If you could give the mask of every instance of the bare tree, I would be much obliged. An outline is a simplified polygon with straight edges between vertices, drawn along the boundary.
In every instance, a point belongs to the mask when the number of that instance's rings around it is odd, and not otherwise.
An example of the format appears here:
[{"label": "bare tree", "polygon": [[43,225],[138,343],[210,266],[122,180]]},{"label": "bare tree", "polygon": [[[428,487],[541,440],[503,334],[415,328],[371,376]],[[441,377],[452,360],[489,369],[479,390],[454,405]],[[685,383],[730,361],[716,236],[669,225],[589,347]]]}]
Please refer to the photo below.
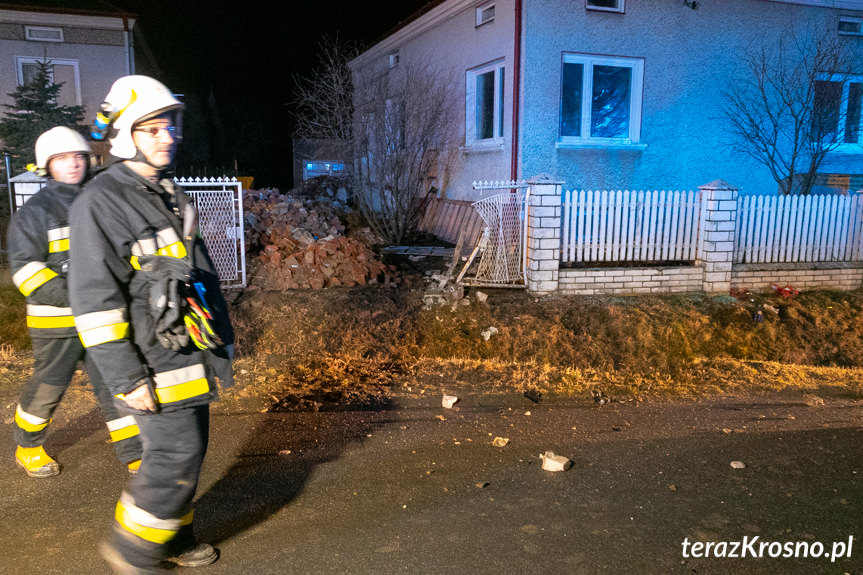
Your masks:
[{"label": "bare tree", "polygon": [[[767,167],[783,194],[807,194],[812,190],[817,172],[826,155],[850,138],[860,136],[855,130],[851,137],[845,132],[849,117],[847,105],[842,104],[842,87],[854,70],[856,63],[845,40],[832,33],[810,30],[805,33],[787,33],[774,43],[763,42],[756,48],[745,51],[742,57],[747,75],[736,81],[725,91],[724,114],[736,139],[733,148],[753,158]],[[856,122],[859,127],[859,96]]]},{"label": "bare tree", "polygon": [[459,146],[459,101],[452,87],[455,83],[451,73],[437,68],[425,60],[404,60],[398,65],[381,70],[364,69],[354,70],[354,85],[356,94],[353,132],[354,172],[354,193],[357,206],[373,230],[389,242],[399,244],[416,225],[432,188],[446,190]]},{"label": "bare tree", "polygon": [[342,156],[338,159],[348,161],[352,159],[353,129],[353,90],[352,73],[348,63],[358,55],[358,49],[342,43],[338,39],[325,37],[320,44],[318,66],[309,77],[295,77],[294,102],[297,111],[293,114],[296,123],[294,136],[313,141],[324,141],[330,150],[335,149]]}]

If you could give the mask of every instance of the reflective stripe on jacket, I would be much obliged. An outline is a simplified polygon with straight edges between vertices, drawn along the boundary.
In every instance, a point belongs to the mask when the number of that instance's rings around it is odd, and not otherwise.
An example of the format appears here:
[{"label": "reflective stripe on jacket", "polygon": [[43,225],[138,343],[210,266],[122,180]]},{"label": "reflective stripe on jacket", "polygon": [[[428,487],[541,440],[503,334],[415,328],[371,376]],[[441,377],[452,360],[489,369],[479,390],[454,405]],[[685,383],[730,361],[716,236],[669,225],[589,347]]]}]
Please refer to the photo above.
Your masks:
[{"label": "reflective stripe on jacket", "polygon": [[63,184],[52,180],[16,212],[9,225],[8,236],[9,259],[13,283],[27,299],[27,323],[31,336],[53,338],[77,336],[68,297],[66,279],[70,246],[69,210],[80,189],[77,185]]}]

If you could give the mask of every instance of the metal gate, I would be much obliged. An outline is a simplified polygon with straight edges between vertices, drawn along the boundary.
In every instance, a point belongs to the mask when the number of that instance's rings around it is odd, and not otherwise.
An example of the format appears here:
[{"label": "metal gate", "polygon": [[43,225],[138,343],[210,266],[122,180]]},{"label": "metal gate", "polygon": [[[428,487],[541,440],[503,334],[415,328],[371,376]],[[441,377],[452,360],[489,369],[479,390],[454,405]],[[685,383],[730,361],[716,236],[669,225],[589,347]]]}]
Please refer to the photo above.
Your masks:
[{"label": "metal gate", "polygon": [[[483,233],[458,279],[467,285],[494,287],[525,287],[526,254],[525,243],[527,235],[526,230],[525,206],[529,193],[529,187],[525,182],[511,181],[496,181],[494,182],[475,182],[473,186],[475,190],[509,190],[508,193],[499,194],[476,201],[473,205],[485,223]],[[480,258],[476,276],[464,278],[464,275],[479,251]]]},{"label": "metal gate", "polygon": [[199,212],[199,224],[202,236],[219,275],[222,287],[227,288],[245,287],[246,281],[244,226],[242,195],[242,183],[235,178],[212,178],[208,179],[194,178],[175,178],[175,182],[191,197]]}]

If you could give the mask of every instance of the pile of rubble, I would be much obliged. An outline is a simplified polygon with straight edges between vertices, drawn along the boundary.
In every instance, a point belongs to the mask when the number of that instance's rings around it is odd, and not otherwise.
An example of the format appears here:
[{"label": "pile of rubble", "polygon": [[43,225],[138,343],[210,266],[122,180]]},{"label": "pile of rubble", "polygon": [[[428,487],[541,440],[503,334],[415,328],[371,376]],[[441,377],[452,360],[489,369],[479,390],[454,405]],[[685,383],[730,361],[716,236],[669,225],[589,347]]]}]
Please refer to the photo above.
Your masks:
[{"label": "pile of rubble", "polygon": [[399,281],[394,266],[387,266],[380,262],[371,247],[375,235],[361,229],[356,238],[345,237],[345,228],[339,216],[347,207],[337,199],[330,200],[322,197],[305,199],[283,194],[274,189],[248,191],[244,195],[244,204],[247,251],[257,254],[257,268],[251,279],[252,285],[273,289],[322,288],[326,287],[363,285],[372,283],[393,284]]}]

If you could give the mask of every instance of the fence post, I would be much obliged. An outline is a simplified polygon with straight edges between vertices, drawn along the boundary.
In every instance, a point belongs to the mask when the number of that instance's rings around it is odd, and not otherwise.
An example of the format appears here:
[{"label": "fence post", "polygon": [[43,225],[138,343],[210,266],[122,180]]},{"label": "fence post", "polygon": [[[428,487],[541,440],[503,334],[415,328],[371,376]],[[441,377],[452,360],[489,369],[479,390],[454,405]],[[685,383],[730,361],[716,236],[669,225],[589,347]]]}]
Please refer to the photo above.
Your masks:
[{"label": "fence post", "polygon": [[538,176],[529,180],[530,190],[530,200],[526,208],[527,228],[526,255],[527,267],[525,273],[527,288],[530,292],[541,294],[557,292],[560,261],[561,202],[561,189],[563,182],[555,181],[548,176]]},{"label": "fence post", "polygon": [[708,294],[726,294],[730,292],[735,240],[735,229],[737,217],[737,202],[739,189],[720,179],[698,187],[701,192],[701,203],[703,227],[701,231],[703,239],[697,263],[704,266],[703,289]]}]

